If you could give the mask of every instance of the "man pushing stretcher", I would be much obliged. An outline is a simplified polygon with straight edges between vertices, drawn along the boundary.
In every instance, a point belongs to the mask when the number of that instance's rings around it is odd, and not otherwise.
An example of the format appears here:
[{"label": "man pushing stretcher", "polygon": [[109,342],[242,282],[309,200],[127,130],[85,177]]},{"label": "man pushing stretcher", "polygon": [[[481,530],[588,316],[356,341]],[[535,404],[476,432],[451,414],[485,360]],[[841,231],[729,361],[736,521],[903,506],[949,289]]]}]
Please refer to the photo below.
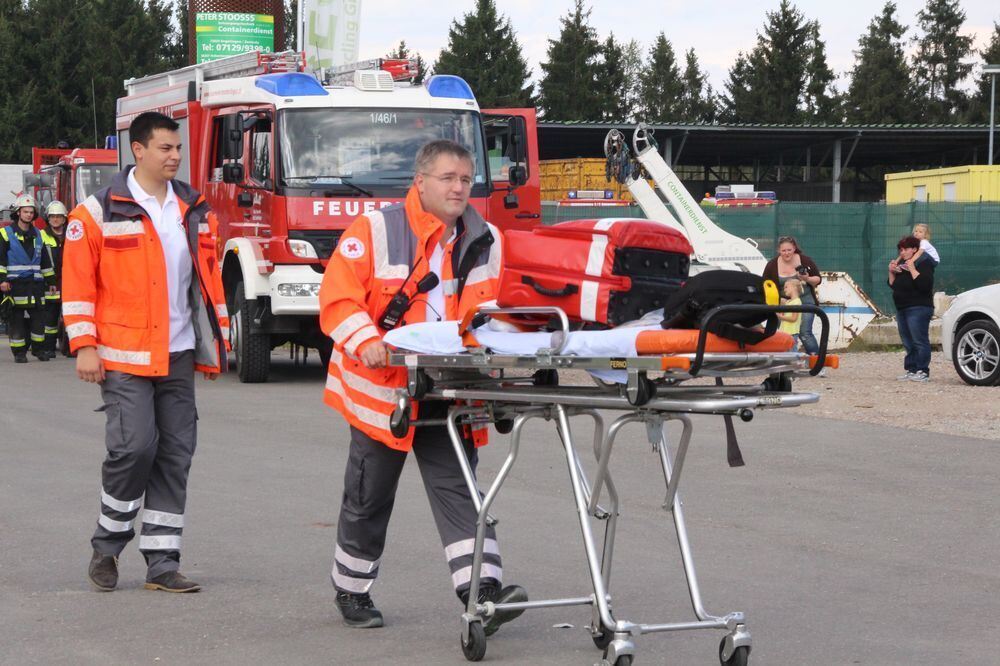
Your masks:
[{"label": "man pushing stretcher", "polygon": [[[456,592],[465,605],[468,601],[477,513],[444,426],[411,427],[401,439],[390,432],[390,417],[395,405],[395,390],[406,386],[406,369],[387,366],[387,350],[381,338],[388,330],[404,323],[461,319],[470,309],[495,298],[501,262],[502,235],[468,204],[474,175],[472,154],[455,142],[440,140],[426,144],[417,154],[414,180],[404,202],[357,218],[345,232],[327,266],[319,295],[321,328],[334,341],[324,399],[350,423],[351,437],[332,573],[337,603],[346,624],[355,627],[381,627],[384,621],[368,593],[378,573],[400,472],[410,449],[416,455]],[[502,565],[495,534],[490,526],[481,569],[480,602],[509,603],[527,601],[527,593],[519,586],[502,587]],[[487,443],[486,427],[467,428],[464,437],[467,455],[474,469],[477,447]],[[496,612],[484,626],[488,636],[523,611]],[[415,405],[422,417],[445,417],[447,402]]]}]

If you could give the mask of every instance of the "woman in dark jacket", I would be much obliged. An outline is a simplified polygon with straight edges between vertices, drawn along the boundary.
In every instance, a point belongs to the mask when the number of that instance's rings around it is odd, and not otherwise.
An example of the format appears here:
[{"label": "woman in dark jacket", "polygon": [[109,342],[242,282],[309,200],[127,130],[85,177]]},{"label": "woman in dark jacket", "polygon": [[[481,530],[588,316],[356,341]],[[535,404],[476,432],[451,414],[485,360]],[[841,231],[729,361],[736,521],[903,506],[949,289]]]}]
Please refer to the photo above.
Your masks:
[{"label": "woman in dark jacket", "polygon": [[897,311],[897,325],[901,340],[906,352],[904,359],[905,373],[897,379],[923,382],[929,381],[929,366],[931,355],[929,336],[929,324],[934,312],[933,293],[934,262],[926,258],[917,262],[910,261],[920,248],[920,241],[913,236],[906,236],[897,245],[901,255],[889,263],[888,281]]},{"label": "woman in dark jacket", "polygon": [[[778,246],[779,254],[768,262],[763,272],[763,278],[773,280],[778,286],[779,293],[784,293],[784,283],[793,278],[801,281],[804,285],[801,300],[803,305],[809,304],[814,305],[818,304],[816,288],[822,280],[819,269],[813,260],[801,252],[795,239],[790,236],[780,237]],[[800,340],[806,352],[810,354],[818,354],[819,345],[812,331],[815,314],[811,313],[802,313]]]}]

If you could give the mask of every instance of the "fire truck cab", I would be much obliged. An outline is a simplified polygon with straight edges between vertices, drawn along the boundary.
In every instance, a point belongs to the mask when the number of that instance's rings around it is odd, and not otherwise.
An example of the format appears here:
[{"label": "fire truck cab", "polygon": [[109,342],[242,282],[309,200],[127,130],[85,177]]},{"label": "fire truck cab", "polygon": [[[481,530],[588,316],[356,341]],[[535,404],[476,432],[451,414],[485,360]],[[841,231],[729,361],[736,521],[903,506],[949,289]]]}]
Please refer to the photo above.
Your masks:
[{"label": "fire truck cab", "polygon": [[[32,148],[33,172],[23,174],[24,191],[34,196],[43,214],[49,203],[58,199],[71,209],[91,195],[109,184],[111,178],[117,171],[117,155],[114,149],[85,149],[39,148]],[[36,223],[44,228],[44,223],[40,217]]]},{"label": "fire truck cab", "polygon": [[183,159],[179,176],[204,194],[220,221],[220,259],[231,318],[231,341],[241,382],[267,381],[272,349],[288,342],[317,349],[324,363],[330,356],[332,343],[318,328],[318,292],[325,266],[343,231],[357,216],[402,201],[412,181],[415,152],[428,141],[447,137],[469,148],[476,167],[470,203],[499,228],[530,228],[540,221],[540,194],[534,109],[481,110],[470,87],[459,77],[437,74],[418,86],[407,81],[414,72],[408,61],[371,60],[317,74],[306,71],[302,53],[260,54],[253,52],[126,82],[127,95],[117,101],[119,163],[123,166],[133,162],[127,130],[132,119],[143,111],[158,110],[174,118],[182,127]]}]

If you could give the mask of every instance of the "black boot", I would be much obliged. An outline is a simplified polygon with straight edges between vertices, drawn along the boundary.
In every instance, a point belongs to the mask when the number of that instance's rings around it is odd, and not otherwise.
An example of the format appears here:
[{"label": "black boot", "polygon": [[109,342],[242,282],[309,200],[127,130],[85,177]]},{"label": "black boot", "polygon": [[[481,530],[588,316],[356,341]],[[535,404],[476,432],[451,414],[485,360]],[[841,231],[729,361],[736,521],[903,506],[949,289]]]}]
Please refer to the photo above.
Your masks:
[{"label": "black boot", "polygon": [[23,353],[14,355],[15,363],[27,363],[28,361],[26,353]]},{"label": "black boot", "polygon": [[96,589],[100,591],[111,591],[115,589],[118,579],[118,573],[117,558],[109,555],[103,555],[94,549],[88,570],[88,575],[89,579]]},{"label": "black boot", "polygon": [[40,361],[48,361],[49,357],[47,353],[43,350],[39,350],[37,351],[32,351],[32,355],[33,355]]},{"label": "black boot", "polygon": [[[523,587],[516,585],[511,585],[499,590],[495,584],[485,584],[480,587],[477,603],[482,604],[488,601],[495,604],[512,603],[520,603],[528,600],[528,596]],[[523,610],[496,611],[493,616],[484,620],[484,628],[486,636],[491,636],[499,630],[500,626],[517,618],[522,614]],[[459,595],[463,603],[467,608],[469,592],[465,591]]]},{"label": "black boot", "polygon": [[363,628],[378,628],[384,625],[383,616],[375,607],[368,593],[359,594],[337,591],[336,598],[336,603],[343,617],[344,622],[348,627]]}]

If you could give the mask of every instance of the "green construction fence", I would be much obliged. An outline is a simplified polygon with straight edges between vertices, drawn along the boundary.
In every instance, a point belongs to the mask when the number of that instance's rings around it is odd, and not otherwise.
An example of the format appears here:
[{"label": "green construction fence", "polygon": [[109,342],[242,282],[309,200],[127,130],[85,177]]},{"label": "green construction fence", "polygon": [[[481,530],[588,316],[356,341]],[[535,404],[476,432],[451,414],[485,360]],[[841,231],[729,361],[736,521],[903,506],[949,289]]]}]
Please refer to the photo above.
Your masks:
[{"label": "green construction fence", "polygon": [[[931,241],[942,257],[935,273],[935,290],[951,294],[1000,281],[1000,203],[913,203],[893,205],[878,203],[810,203],[780,202],[772,206],[751,208],[703,208],[710,218],[727,231],[739,237],[755,239],[766,258],[775,256],[778,237],[794,236],[804,252],[813,258],[821,270],[846,271],[865,291],[883,313],[894,314],[891,292],[886,282],[888,262],[897,255],[895,244],[918,223],[929,224],[932,236]],[[608,217],[646,217],[637,205],[617,208],[578,206],[566,207],[546,202],[543,206],[543,223],[548,224],[569,220]]]}]

